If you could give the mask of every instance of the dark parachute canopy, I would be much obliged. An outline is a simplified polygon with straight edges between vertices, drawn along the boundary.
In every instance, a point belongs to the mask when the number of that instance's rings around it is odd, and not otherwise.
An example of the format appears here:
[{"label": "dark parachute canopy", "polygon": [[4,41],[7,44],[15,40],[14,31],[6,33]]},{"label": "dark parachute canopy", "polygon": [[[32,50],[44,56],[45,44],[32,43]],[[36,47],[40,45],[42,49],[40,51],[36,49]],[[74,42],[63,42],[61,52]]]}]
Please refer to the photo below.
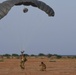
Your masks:
[{"label": "dark parachute canopy", "polygon": [[[30,6],[36,7],[40,9],[50,16],[54,16],[54,14],[55,14],[53,9],[49,6],[43,2],[38,0],[7,0],[1,3],[0,4],[0,19],[1,19],[8,14],[8,13],[13,6],[24,5],[25,6],[26,5],[27,6],[32,5]],[[25,10],[22,10],[26,12],[27,11],[28,11],[27,7]]]}]

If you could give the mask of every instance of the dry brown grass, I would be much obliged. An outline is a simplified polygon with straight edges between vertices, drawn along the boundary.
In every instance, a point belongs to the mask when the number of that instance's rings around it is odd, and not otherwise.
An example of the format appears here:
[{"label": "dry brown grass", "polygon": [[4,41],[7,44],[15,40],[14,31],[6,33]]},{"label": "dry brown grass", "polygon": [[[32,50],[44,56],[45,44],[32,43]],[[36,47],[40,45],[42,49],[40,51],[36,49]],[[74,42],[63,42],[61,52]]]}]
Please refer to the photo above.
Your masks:
[{"label": "dry brown grass", "polygon": [[[27,58],[28,60],[25,64],[25,69],[23,70],[21,69],[19,65],[20,65],[20,60],[18,59],[5,59],[4,62],[0,62],[0,75],[76,75],[76,59],[54,59],[55,62],[52,61],[52,62],[47,58],[42,58],[44,59],[38,58]],[[40,71],[40,66],[39,65],[42,60],[46,65],[47,67],[46,71]]]}]

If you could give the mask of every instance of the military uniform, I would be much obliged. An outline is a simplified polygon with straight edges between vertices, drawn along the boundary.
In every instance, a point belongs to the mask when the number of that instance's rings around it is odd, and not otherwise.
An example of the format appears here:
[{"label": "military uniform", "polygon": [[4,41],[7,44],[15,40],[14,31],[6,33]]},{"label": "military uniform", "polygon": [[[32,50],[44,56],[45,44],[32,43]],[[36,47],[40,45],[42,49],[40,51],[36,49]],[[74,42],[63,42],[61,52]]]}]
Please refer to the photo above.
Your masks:
[{"label": "military uniform", "polygon": [[46,70],[46,66],[42,61],[40,65],[41,67],[42,68],[39,70],[44,71]]},{"label": "military uniform", "polygon": [[21,60],[20,65],[21,69],[25,69],[25,65],[24,65],[27,60],[25,56],[23,55],[21,55]]}]

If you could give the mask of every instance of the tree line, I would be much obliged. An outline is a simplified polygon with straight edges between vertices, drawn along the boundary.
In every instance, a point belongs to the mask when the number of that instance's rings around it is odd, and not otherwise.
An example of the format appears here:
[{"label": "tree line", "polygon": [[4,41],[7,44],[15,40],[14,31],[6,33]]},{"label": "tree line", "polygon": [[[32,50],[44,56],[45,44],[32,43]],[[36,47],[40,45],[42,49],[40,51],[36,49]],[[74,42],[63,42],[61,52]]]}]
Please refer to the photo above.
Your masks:
[{"label": "tree line", "polygon": [[[76,55],[70,56],[72,55],[64,55],[66,56],[56,54],[52,54],[48,53],[50,54],[39,53],[39,54],[34,55],[36,54],[23,54],[27,57],[30,57],[28,56],[35,57],[42,57],[42,56],[50,58],[51,57],[55,57],[59,59],[63,57],[72,58],[76,58]],[[4,54],[0,55],[0,56],[9,58],[12,57],[20,57],[20,54],[12,53],[14,54]]]},{"label": "tree line", "polygon": [[[28,55],[30,54],[23,54],[27,57],[28,56],[34,57],[41,56],[51,57],[52,56],[56,56],[60,58],[61,58],[61,55],[53,54],[49,54],[39,53],[38,55],[36,54],[37,55],[33,54]],[[7,57],[8,57],[8,58],[12,56],[15,57],[19,57],[21,55],[19,54],[13,53],[15,54],[6,54],[0,55],[0,56]]]}]

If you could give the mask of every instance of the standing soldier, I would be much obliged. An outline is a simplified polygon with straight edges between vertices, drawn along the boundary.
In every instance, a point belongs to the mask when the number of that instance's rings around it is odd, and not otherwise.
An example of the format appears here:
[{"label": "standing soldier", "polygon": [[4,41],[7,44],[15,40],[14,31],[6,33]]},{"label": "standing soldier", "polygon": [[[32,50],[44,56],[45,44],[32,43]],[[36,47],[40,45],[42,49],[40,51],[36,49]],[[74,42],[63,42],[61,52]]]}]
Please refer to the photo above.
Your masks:
[{"label": "standing soldier", "polygon": [[23,55],[24,51],[21,51],[21,54],[20,59],[21,59],[20,64],[21,69],[25,69],[25,65],[24,65],[27,60],[24,54]]},{"label": "standing soldier", "polygon": [[46,71],[46,66],[42,61],[41,64],[38,66],[41,66],[41,70],[40,68],[41,71]]}]

